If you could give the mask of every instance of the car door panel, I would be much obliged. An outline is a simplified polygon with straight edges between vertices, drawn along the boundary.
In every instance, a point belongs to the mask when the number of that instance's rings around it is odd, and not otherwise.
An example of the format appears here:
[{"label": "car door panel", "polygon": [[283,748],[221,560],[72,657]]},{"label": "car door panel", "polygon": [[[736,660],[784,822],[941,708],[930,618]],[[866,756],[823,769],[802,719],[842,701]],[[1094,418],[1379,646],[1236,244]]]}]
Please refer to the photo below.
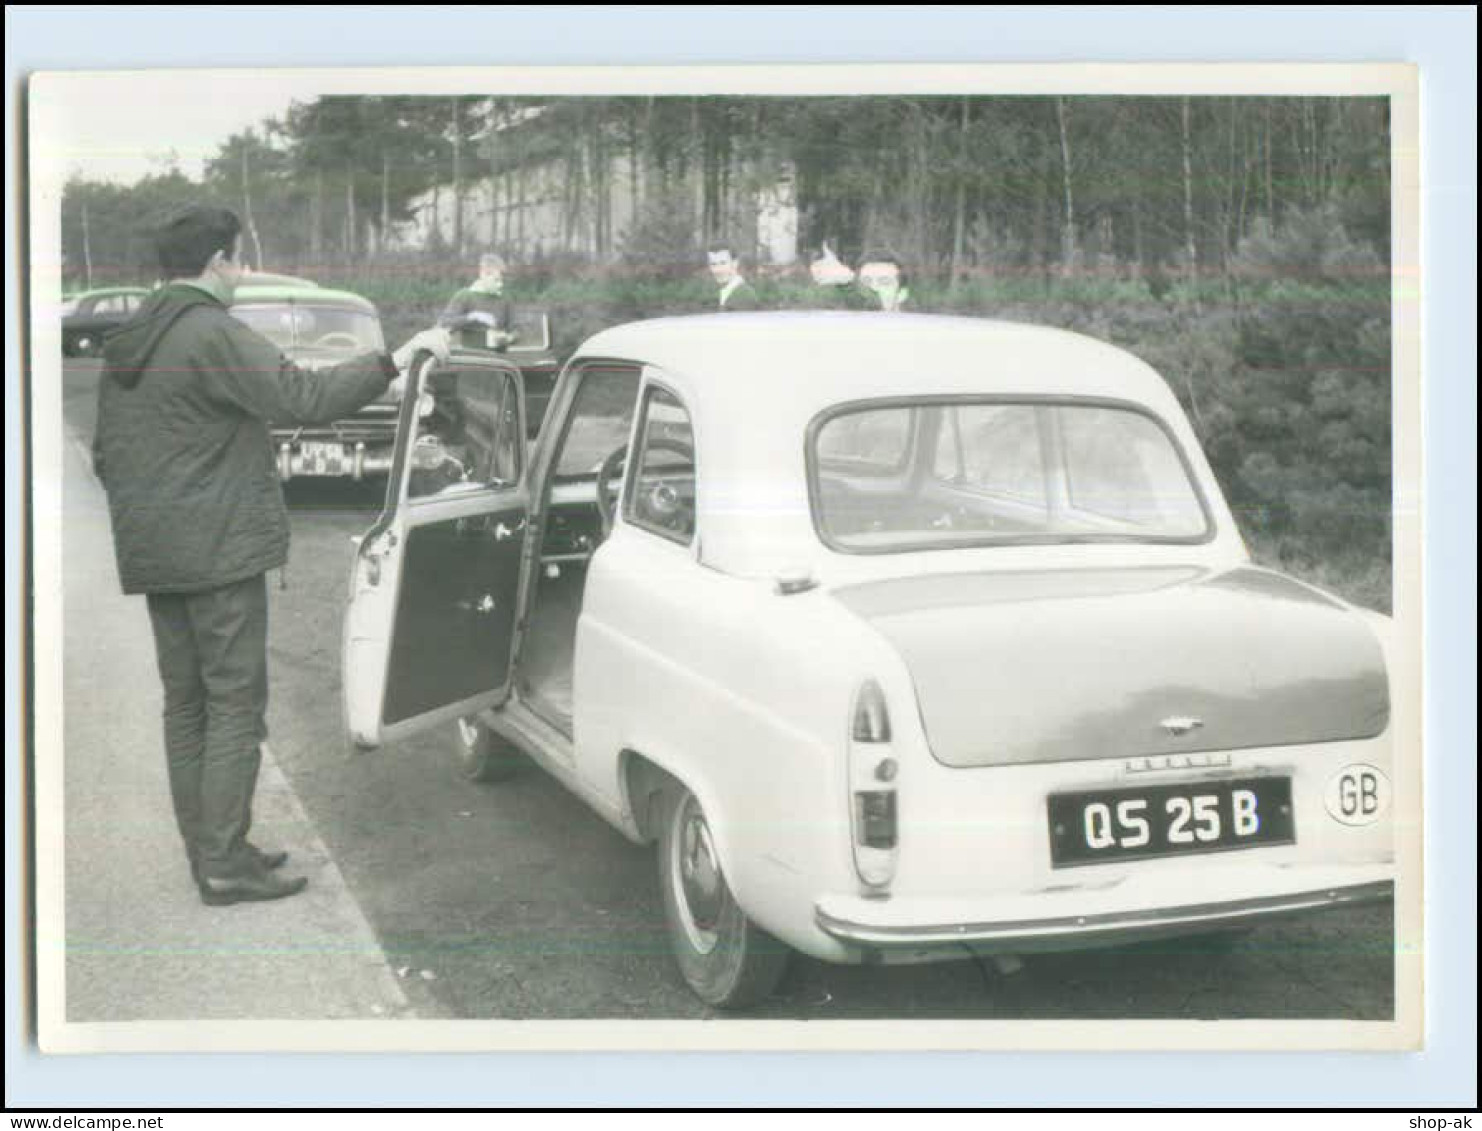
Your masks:
[{"label": "car door panel", "polygon": [[[529,514],[519,370],[501,359],[459,354],[444,366],[424,365],[407,380],[384,512],[358,545],[351,575],[342,653],[345,723],[355,744],[368,748],[417,732],[440,722],[499,704],[508,694],[518,588]],[[461,397],[461,410],[449,414],[432,408],[434,394],[440,410]],[[457,422],[456,434],[436,434],[450,417]]]},{"label": "car door panel", "polygon": [[401,594],[392,637],[383,720],[387,727],[451,702],[460,702],[507,683],[526,513],[523,502],[487,513],[450,519],[412,528],[407,537]]}]

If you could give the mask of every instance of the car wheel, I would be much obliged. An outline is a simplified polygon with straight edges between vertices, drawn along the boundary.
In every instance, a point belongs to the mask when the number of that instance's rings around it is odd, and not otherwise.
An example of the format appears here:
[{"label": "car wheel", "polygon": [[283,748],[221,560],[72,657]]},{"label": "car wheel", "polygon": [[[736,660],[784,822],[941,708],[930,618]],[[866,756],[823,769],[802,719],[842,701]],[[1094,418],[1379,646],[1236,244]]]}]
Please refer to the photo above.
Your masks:
[{"label": "car wheel", "polygon": [[95,356],[98,352],[99,338],[91,334],[82,334],[73,339],[72,356],[87,358]]},{"label": "car wheel", "polygon": [[455,730],[455,749],[460,773],[469,781],[490,782],[507,780],[517,772],[522,757],[514,746],[475,719],[465,717],[458,720]]},{"label": "car wheel", "polygon": [[667,932],[683,977],[694,992],[709,1005],[734,1009],[768,997],[784,973],[789,955],[788,948],[749,920],[736,902],[725,881],[707,820],[695,797],[681,786],[670,801],[659,842],[659,869]]}]

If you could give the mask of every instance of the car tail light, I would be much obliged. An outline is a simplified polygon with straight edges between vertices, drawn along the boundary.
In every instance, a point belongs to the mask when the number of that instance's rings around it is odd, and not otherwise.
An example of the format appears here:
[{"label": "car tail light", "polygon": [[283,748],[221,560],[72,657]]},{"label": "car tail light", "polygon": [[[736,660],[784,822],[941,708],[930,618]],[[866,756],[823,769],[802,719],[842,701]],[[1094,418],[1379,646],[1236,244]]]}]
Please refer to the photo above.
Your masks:
[{"label": "car tail light", "polygon": [[871,680],[861,686],[855,700],[852,734],[853,741],[867,743],[890,743],[891,737],[889,717],[883,694],[878,684]]},{"label": "car tail light", "polygon": [[896,844],[896,797],[893,789],[855,792],[856,825],[858,843],[873,849],[893,849]]},{"label": "car tail light", "polygon": [[849,768],[854,861],[857,874],[864,883],[877,891],[888,886],[894,876],[898,846],[898,764],[891,745],[892,735],[888,709],[883,691],[874,680],[867,680],[857,691],[852,705],[850,725]]}]

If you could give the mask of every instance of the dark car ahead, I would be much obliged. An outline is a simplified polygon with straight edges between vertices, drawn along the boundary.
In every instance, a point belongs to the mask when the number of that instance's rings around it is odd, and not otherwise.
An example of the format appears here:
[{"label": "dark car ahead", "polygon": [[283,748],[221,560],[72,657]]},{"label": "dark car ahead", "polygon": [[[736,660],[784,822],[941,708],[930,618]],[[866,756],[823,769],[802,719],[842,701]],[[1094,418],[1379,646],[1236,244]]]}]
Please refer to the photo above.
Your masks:
[{"label": "dark car ahead", "polygon": [[[296,365],[312,369],[332,366],[367,351],[384,351],[385,343],[378,313],[373,303],[351,292],[321,287],[302,279],[285,284],[263,284],[253,276],[236,289],[231,314],[274,342]],[[399,401],[390,392],[350,416],[324,425],[275,425],[272,430],[279,475],[284,480],[300,476],[361,478],[386,472],[390,467]]]},{"label": "dark car ahead", "polygon": [[62,305],[62,351],[66,357],[93,357],[100,353],[104,334],[133,316],[149,292],[145,287],[113,287],[85,291],[71,297]]}]

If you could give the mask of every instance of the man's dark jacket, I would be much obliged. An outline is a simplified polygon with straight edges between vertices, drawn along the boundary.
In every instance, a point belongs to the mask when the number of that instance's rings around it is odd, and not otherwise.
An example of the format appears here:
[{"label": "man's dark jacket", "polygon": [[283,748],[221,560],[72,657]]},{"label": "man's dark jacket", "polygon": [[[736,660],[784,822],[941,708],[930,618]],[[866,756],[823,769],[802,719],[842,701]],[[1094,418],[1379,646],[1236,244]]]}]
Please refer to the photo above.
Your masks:
[{"label": "man's dark jacket", "polygon": [[119,576],[125,593],[198,592],[242,580],[285,564],[290,531],[269,433],[269,424],[326,422],[347,415],[383,392],[396,370],[387,356],[370,354],[313,373],[296,367],[272,343],[230,315],[219,299],[194,286],[173,283],[154,292],[137,314],[106,338],[93,454],[95,467],[108,495]]}]

